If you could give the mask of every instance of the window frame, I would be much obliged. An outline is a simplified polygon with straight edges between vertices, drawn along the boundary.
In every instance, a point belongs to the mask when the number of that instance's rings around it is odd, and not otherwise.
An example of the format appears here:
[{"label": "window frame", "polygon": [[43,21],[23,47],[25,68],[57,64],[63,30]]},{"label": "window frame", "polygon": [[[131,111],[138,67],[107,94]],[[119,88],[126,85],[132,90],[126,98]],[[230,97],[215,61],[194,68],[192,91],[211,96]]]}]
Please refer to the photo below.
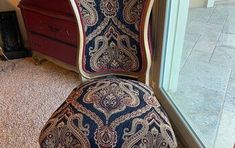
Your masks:
[{"label": "window frame", "polygon": [[[186,28],[188,8],[189,6],[189,0],[184,0],[180,1],[170,0],[163,1],[159,0],[155,0],[152,13],[152,32],[153,46],[152,65],[150,75],[151,85],[154,90],[156,96],[163,107],[167,113],[171,122],[177,138],[178,142],[181,147],[187,147],[194,148],[205,147],[199,138],[187,122],[183,116],[170,98],[170,95],[162,88],[166,87],[170,89],[172,88],[172,85],[169,85],[169,82],[173,80],[175,82],[176,77],[172,77],[170,76],[172,72],[167,72],[165,68],[165,61],[167,57],[171,57],[168,64],[172,66],[167,68],[170,71],[175,68],[175,64],[179,64],[180,59],[174,59],[174,55],[170,54],[169,56],[169,50],[172,53],[182,54],[182,49],[183,45],[185,28]],[[173,82],[173,90],[175,85],[177,84]]]}]

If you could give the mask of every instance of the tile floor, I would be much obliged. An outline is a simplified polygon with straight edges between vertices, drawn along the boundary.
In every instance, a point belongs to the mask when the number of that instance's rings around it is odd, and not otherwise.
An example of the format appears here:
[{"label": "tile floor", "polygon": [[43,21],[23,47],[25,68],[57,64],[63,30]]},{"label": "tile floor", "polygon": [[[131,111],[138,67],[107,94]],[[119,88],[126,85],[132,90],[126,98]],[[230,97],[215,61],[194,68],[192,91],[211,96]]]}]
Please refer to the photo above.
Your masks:
[{"label": "tile floor", "polygon": [[184,45],[184,49],[181,62],[181,70],[178,84],[178,88],[176,92],[174,92],[175,102],[182,112],[190,125],[208,148],[232,148],[235,143],[235,2],[234,4],[224,5],[218,5],[212,8],[195,8],[189,10],[189,14]]}]

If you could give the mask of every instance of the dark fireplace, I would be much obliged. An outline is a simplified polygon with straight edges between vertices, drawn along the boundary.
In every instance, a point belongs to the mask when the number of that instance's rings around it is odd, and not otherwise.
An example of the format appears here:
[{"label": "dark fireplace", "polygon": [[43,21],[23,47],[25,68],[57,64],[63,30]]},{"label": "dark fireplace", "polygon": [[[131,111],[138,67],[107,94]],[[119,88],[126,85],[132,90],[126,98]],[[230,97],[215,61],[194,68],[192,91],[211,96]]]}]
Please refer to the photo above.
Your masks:
[{"label": "dark fireplace", "polygon": [[[0,12],[0,45],[3,50],[4,55],[8,58],[10,59],[21,58],[26,56],[29,54],[27,50],[25,49],[23,44],[21,35],[17,19],[16,12],[14,11],[8,11],[6,12]],[[0,54],[2,54],[1,52]]]}]

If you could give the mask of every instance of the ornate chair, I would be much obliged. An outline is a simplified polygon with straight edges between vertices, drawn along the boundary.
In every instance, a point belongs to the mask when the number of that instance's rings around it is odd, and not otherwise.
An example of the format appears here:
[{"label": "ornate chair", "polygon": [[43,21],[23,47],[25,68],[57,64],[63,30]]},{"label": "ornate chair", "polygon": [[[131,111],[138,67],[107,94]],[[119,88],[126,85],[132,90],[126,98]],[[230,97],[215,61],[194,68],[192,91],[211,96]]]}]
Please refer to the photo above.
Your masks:
[{"label": "ornate chair", "polygon": [[[67,99],[55,112],[46,124],[41,133],[40,138],[40,143],[41,147],[91,148],[99,147],[102,148],[138,148],[176,147],[176,139],[170,123],[165,112],[154,95],[152,90],[145,84],[135,80],[138,79],[143,81],[148,84],[148,75],[151,63],[150,51],[148,37],[148,26],[150,13],[154,0],[70,0],[72,6],[75,14],[80,32],[79,49],[80,49],[79,60],[80,73],[84,78],[89,79],[73,90]],[[92,80],[91,78],[97,78]]]}]

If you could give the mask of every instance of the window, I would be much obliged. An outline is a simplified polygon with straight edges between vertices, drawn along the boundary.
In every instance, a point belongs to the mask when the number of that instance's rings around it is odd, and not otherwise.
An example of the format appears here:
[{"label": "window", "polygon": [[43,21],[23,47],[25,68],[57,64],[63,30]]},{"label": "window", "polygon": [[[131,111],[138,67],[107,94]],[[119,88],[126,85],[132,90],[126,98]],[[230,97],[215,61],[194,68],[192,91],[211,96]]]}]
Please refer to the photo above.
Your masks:
[{"label": "window", "polygon": [[[155,60],[152,70],[152,75],[155,79],[152,84],[156,91],[158,98],[167,111],[175,128],[176,133],[185,145],[192,147],[200,147],[204,146],[209,148],[214,147],[233,147],[235,140],[235,93],[232,91],[235,90],[235,11],[235,1],[220,1],[218,2],[210,0],[201,3],[197,0],[191,0],[190,2],[186,0],[178,1],[169,0],[166,2],[156,1],[153,18],[153,24],[158,24],[158,27],[154,26],[154,40],[157,41],[154,47],[154,56]],[[165,26],[164,32],[161,30]],[[165,18],[165,24],[162,22]],[[166,6],[165,10],[162,6]]]}]

